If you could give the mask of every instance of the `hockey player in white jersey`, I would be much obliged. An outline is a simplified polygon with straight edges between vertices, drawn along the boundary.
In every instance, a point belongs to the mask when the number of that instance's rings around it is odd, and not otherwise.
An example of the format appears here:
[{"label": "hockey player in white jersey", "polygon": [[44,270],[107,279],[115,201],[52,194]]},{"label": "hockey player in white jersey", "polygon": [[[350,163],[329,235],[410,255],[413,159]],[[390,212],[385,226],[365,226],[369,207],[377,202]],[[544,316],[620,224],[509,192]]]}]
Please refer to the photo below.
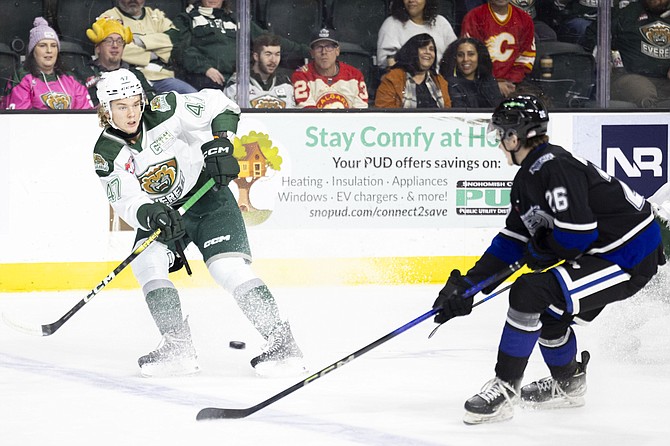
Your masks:
[{"label": "hockey player in white jersey", "polygon": [[[539,408],[578,407],[584,404],[588,352],[583,351],[579,362],[576,336],[571,325],[590,322],[610,303],[628,298],[644,287],[665,261],[660,231],[649,202],[618,180],[587,161],[576,157],[561,147],[551,144],[546,133],[549,119],[547,109],[536,97],[528,95],[506,99],[494,110],[491,125],[510,164],[520,166],[511,189],[511,206],[504,229],[495,236],[490,246],[464,277],[455,269],[433,305],[439,311],[435,318],[436,323],[443,323],[452,317],[470,314],[474,298],[462,298],[464,291],[518,261],[525,263],[537,273],[521,275],[510,288],[508,311],[499,346],[494,378],[484,385],[481,392],[466,401],[464,423],[475,424],[505,420],[513,417],[513,407],[518,403]],[[521,381],[530,356],[537,342],[551,376],[521,387]],[[495,285],[482,290],[488,294]]]},{"label": "hockey player in white jersey", "polygon": [[[162,336],[160,347],[137,360],[144,376],[191,374],[198,372],[199,368],[188,322],[182,314],[179,294],[167,273],[186,261],[176,254],[191,242],[197,246],[213,279],[234,297],[241,310],[267,342],[263,352],[251,360],[251,365],[261,374],[279,364],[290,362],[293,367],[302,372],[302,354],[295,341],[287,321],[281,319],[278,307],[269,289],[250,267],[251,254],[242,215],[227,184],[239,175],[239,165],[233,154],[233,146],[227,136],[237,130],[240,108],[219,90],[208,90],[186,95],[171,92],[156,96],[148,105],[140,82],[129,70],[121,69],[105,73],[96,88],[99,101],[98,116],[103,130],[94,148],[95,169],[114,211],[126,222],[137,230],[136,247],[157,229],[161,229],[160,237],[130,264],[144,294],[150,312]],[[212,177],[216,185],[206,193],[182,216],[175,210]]]}]

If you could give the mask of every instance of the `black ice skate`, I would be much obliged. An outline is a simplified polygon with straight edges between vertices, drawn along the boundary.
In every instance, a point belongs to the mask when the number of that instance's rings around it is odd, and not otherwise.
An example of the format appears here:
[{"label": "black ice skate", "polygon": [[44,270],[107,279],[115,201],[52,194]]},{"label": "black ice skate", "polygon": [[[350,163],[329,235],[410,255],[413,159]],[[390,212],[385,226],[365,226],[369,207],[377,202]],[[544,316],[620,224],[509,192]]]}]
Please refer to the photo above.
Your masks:
[{"label": "black ice skate", "polygon": [[307,372],[303,362],[303,354],[295,341],[290,329],[288,322],[280,322],[273,330],[268,337],[265,345],[261,354],[253,358],[250,362],[252,366],[258,374],[266,376],[282,376]]},{"label": "black ice skate", "polygon": [[581,355],[582,363],[578,362],[576,371],[572,376],[564,380],[556,380],[550,376],[531,383],[521,388],[521,400],[524,407],[543,409],[549,409],[573,407],[579,407],[585,404],[584,396],[587,390],[586,379],[586,368],[591,356],[588,351],[583,351]]},{"label": "black ice skate", "polygon": [[467,400],[465,404],[466,412],[463,421],[467,424],[478,424],[503,421],[513,418],[514,406],[518,401],[518,387],[519,383],[510,383],[502,380],[496,377],[485,384],[482,388],[481,392]]},{"label": "black ice skate", "polygon": [[167,376],[188,375],[198,373],[200,369],[197,361],[197,357],[195,349],[192,343],[190,329],[186,319],[180,327],[164,334],[160,343],[155,350],[139,358],[138,363],[140,367],[142,376],[150,377],[161,376]]}]

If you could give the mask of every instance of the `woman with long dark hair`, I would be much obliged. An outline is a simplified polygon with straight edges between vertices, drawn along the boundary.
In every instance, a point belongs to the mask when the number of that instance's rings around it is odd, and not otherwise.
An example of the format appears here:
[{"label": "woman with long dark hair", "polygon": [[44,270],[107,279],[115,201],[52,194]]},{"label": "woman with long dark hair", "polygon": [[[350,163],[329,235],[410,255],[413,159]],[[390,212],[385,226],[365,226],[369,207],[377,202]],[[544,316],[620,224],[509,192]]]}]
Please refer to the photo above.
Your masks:
[{"label": "woman with long dark hair", "polygon": [[375,97],[375,106],[379,108],[450,108],[451,104],[447,83],[443,77],[437,73],[436,52],[435,40],[428,34],[424,33],[410,38],[400,49],[396,55],[396,63],[382,78]]},{"label": "woman with long dark hair", "polygon": [[503,98],[492,72],[492,62],[486,46],[480,41],[473,38],[465,37],[457,40],[448,47],[440,66],[440,72],[447,80],[449,87],[449,93],[452,103],[452,107],[459,108],[495,108]]}]

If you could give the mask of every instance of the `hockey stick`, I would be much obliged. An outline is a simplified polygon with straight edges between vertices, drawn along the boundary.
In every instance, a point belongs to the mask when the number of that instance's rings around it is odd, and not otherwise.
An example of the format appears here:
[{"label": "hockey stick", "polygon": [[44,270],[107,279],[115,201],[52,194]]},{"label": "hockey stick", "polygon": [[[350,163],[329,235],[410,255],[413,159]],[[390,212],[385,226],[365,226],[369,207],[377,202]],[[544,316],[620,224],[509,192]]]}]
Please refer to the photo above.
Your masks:
[{"label": "hockey stick", "polygon": [[[431,310],[364,347],[315,373],[304,380],[299,382],[266,400],[253,406],[242,409],[217,408],[211,407],[200,410],[195,420],[224,419],[235,419],[244,418],[266,407],[271,404],[350,362],[356,358],[386,342],[439,312],[439,308]],[[475,295],[484,288],[506,278],[522,267],[521,263],[515,262],[500,272],[488,278],[465,291],[462,297],[469,297]],[[492,298],[496,294],[488,296],[472,306],[474,307]],[[505,290],[501,290],[498,294]]]},{"label": "hockey stick", "polygon": [[[153,243],[157,239],[162,230],[157,229],[123,261],[108,275],[81,300],[58,320],[52,323],[33,327],[11,320],[3,313],[3,320],[10,326],[20,331],[37,336],[47,336],[51,335],[55,332],[67,321],[106,286],[127,266]],[[202,186],[177,210],[182,216],[189,209],[215,184],[213,179],[210,179]]]}]

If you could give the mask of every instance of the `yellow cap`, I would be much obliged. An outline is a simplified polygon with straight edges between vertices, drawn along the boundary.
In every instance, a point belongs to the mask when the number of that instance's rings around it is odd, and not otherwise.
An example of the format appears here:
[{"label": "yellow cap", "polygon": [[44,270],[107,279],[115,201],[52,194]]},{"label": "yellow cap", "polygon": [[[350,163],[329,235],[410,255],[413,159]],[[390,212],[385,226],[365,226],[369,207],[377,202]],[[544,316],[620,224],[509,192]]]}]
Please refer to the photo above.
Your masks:
[{"label": "yellow cap", "polygon": [[133,36],[129,27],[125,26],[116,19],[104,17],[99,17],[90,29],[87,29],[86,34],[89,39],[96,45],[100,43],[110,35],[115,33],[120,35],[126,44],[133,42]]}]

